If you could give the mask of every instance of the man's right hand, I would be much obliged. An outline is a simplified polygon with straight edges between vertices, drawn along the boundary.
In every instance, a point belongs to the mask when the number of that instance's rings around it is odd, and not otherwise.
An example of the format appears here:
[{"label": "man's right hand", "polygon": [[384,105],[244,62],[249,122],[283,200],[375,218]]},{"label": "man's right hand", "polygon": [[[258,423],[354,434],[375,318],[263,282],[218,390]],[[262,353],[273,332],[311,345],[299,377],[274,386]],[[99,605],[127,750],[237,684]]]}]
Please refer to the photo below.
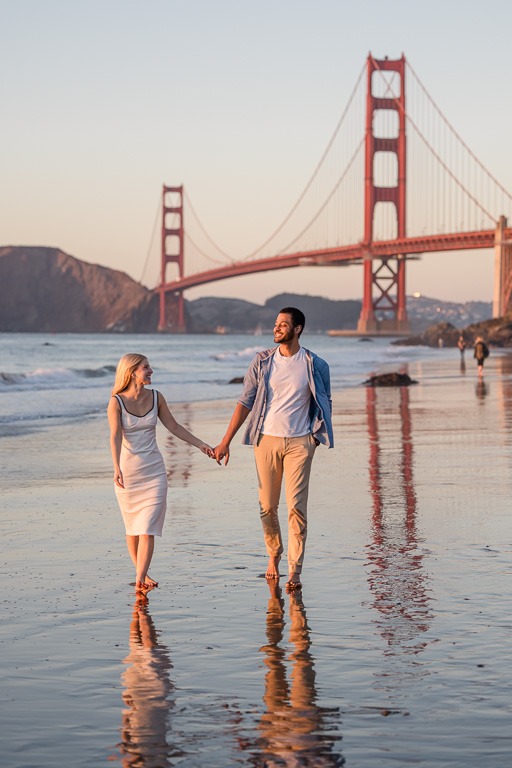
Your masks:
[{"label": "man's right hand", "polygon": [[225,459],[224,464],[227,465],[229,461],[230,455],[229,445],[224,443],[220,443],[214,450],[215,454],[215,458],[219,466],[223,458]]},{"label": "man's right hand", "polygon": [[228,428],[221,443],[214,449],[216,462],[220,465],[223,458],[225,459],[224,464],[227,465],[229,461],[230,455],[229,445],[234,436],[249,414],[250,410],[240,403],[237,403]]}]

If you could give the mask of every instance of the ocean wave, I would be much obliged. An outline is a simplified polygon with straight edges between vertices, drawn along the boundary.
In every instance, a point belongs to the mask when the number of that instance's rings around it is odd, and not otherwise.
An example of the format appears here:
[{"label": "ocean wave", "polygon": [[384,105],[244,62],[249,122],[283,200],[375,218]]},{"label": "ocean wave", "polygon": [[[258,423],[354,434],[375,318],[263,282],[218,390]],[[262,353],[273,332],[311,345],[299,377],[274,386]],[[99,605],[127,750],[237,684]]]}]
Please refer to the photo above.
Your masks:
[{"label": "ocean wave", "polygon": [[9,425],[17,425],[29,424],[33,422],[49,422],[58,420],[81,421],[85,418],[106,413],[106,408],[104,404],[94,407],[89,406],[78,409],[69,403],[69,407],[65,407],[56,412],[48,412],[33,410],[26,411],[25,413],[11,414],[0,414],[0,436],[8,436],[6,429]]},{"label": "ocean wave", "polygon": [[112,375],[116,370],[115,366],[106,365],[99,368],[93,369],[86,368],[80,369],[62,368],[64,367],[52,368],[38,368],[33,371],[22,373],[18,373],[0,372],[0,385],[24,385],[29,388],[33,387],[38,388],[42,386],[55,385],[65,385],[71,383],[75,384],[81,379],[99,378]]},{"label": "ocean wave", "polygon": [[247,347],[242,350],[238,351],[228,351],[216,354],[217,355],[210,355],[211,358],[220,361],[230,361],[242,359],[252,359],[256,354],[258,352],[262,351],[263,347],[260,345],[259,346]]}]

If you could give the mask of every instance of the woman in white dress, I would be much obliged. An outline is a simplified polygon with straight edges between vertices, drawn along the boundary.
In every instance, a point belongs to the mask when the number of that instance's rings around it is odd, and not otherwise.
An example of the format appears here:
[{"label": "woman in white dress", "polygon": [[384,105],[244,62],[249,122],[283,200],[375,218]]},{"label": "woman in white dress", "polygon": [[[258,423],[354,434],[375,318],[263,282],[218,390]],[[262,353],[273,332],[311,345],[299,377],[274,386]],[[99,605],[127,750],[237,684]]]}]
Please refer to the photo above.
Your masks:
[{"label": "woman in white dress", "polygon": [[111,401],[108,406],[108,417],[111,433],[110,442],[114,467],[115,490],[125,525],[128,550],[136,569],[136,590],[142,590],[157,586],[157,582],[149,577],[148,572],[154,549],[154,536],[161,536],[165,517],[168,485],[164,462],[156,442],[156,427],[158,418],[170,432],[180,439],[199,448],[205,454],[214,459],[213,449],[188,431],[174,419],[162,394],[146,387],[151,384],[152,370],[146,356],[138,354],[125,354],[118,363]]}]

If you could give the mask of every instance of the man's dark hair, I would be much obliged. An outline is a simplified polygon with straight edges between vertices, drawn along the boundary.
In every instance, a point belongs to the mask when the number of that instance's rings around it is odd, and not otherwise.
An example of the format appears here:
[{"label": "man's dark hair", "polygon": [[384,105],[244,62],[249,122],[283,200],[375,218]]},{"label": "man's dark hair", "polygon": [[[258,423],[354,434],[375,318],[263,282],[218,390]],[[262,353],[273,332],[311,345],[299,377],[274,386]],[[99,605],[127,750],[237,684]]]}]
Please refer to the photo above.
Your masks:
[{"label": "man's dark hair", "polygon": [[279,314],[287,314],[291,315],[292,321],[294,327],[301,326],[301,330],[299,334],[299,338],[305,326],[305,316],[302,311],[294,307],[286,307],[280,310]]}]

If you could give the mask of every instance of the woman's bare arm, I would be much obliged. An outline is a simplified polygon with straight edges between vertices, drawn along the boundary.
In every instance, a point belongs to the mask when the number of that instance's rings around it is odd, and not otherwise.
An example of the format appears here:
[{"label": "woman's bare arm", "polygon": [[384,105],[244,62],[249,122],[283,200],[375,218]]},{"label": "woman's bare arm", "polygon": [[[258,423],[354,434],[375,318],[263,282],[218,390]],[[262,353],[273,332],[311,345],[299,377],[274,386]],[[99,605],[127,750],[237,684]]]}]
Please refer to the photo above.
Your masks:
[{"label": "woman's bare arm", "polygon": [[198,448],[205,454],[214,458],[214,453],[211,447],[190,432],[184,427],[176,421],[169,408],[162,394],[158,391],[158,415],[163,425],[174,435],[179,439]]},{"label": "woman's bare arm", "polygon": [[110,430],[110,444],[114,468],[114,481],[119,487],[124,488],[124,484],[122,474],[120,468],[120,457],[122,441],[122,426],[120,405],[116,398],[112,397],[109,403],[107,411]]}]

